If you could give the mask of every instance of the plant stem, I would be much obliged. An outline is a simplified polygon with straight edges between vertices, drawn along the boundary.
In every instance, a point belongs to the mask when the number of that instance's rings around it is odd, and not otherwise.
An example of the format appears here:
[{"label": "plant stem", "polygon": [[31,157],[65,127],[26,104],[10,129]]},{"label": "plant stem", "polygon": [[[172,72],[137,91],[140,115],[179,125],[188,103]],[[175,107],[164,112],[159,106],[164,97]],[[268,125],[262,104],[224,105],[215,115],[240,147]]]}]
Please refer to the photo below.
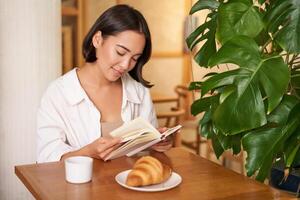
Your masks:
[{"label": "plant stem", "polygon": [[262,47],[262,54],[265,49],[266,49],[267,54],[268,52],[266,48],[269,43],[272,42],[272,38],[270,37],[267,41]]},{"label": "plant stem", "polygon": [[295,60],[298,55],[296,54],[294,54],[288,65],[293,65],[293,64]]},{"label": "plant stem", "polygon": [[286,64],[289,64],[289,55],[291,54],[287,54],[285,61]]}]

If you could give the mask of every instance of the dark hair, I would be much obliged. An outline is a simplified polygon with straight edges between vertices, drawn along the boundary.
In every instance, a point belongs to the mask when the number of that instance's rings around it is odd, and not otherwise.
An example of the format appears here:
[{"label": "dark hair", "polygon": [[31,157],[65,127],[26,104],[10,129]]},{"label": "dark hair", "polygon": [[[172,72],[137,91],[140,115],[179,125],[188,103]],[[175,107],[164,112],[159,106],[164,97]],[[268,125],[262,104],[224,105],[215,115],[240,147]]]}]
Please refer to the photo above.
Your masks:
[{"label": "dark hair", "polygon": [[104,38],[111,35],[115,35],[119,33],[127,30],[131,30],[139,32],[144,34],[145,38],[145,46],[142,54],[139,58],[135,66],[129,73],[133,79],[139,82],[143,85],[148,88],[153,86],[147,81],[143,79],[142,74],[142,70],[143,66],[149,59],[151,55],[151,48],[152,48],[150,32],[146,21],[142,14],[137,10],[127,5],[117,5],[110,8],[103,13],[96,21],[89,31],[84,40],[82,48],[84,57],[86,62],[93,62],[97,60],[95,48],[92,43],[92,39],[95,33],[101,31],[103,39]]}]

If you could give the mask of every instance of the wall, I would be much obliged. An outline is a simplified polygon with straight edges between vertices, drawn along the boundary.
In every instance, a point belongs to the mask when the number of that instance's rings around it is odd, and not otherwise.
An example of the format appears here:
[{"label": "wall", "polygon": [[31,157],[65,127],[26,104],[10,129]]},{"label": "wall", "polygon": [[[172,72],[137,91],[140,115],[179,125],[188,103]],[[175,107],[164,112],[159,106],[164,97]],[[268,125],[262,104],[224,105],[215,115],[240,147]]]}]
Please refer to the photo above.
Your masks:
[{"label": "wall", "polygon": [[1,0],[0,5],[0,96],[0,200],[27,199],[33,199],[30,194],[14,173],[14,166],[29,163],[34,163],[36,159],[36,111],[42,94],[49,82],[58,76],[61,72],[61,36],[60,0],[45,1],[35,0],[28,0],[24,1],[16,0]]}]

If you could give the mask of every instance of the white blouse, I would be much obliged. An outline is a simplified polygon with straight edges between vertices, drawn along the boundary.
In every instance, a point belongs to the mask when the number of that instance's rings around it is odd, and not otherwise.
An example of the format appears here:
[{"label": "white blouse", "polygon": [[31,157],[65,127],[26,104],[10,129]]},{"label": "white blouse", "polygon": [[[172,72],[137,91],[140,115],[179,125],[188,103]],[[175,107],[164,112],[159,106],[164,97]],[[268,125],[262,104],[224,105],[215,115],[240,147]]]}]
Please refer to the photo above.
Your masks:
[{"label": "white blouse", "polygon": [[[42,98],[37,117],[37,162],[44,162],[59,161],[62,155],[68,152],[77,150],[92,142],[101,136],[101,114],[94,105],[85,92],[80,83],[75,68],[66,74],[53,81],[48,88]],[[135,80],[131,78],[128,73],[121,77],[123,94],[122,100],[121,117],[125,123],[139,116],[149,121],[154,127],[158,126],[155,112],[150,95],[149,90]]]}]

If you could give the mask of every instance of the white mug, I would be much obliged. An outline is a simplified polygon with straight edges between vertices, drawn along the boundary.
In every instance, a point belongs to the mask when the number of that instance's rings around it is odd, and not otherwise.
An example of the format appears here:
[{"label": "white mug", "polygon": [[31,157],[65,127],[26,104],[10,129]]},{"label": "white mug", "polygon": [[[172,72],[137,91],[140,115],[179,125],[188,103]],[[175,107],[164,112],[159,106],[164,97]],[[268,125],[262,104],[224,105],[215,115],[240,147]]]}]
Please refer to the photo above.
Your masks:
[{"label": "white mug", "polygon": [[91,181],[92,177],[93,165],[93,159],[89,157],[83,156],[73,156],[75,157],[70,157],[66,159],[65,158],[64,164],[65,162],[65,176],[67,181],[71,183],[85,183]]}]

